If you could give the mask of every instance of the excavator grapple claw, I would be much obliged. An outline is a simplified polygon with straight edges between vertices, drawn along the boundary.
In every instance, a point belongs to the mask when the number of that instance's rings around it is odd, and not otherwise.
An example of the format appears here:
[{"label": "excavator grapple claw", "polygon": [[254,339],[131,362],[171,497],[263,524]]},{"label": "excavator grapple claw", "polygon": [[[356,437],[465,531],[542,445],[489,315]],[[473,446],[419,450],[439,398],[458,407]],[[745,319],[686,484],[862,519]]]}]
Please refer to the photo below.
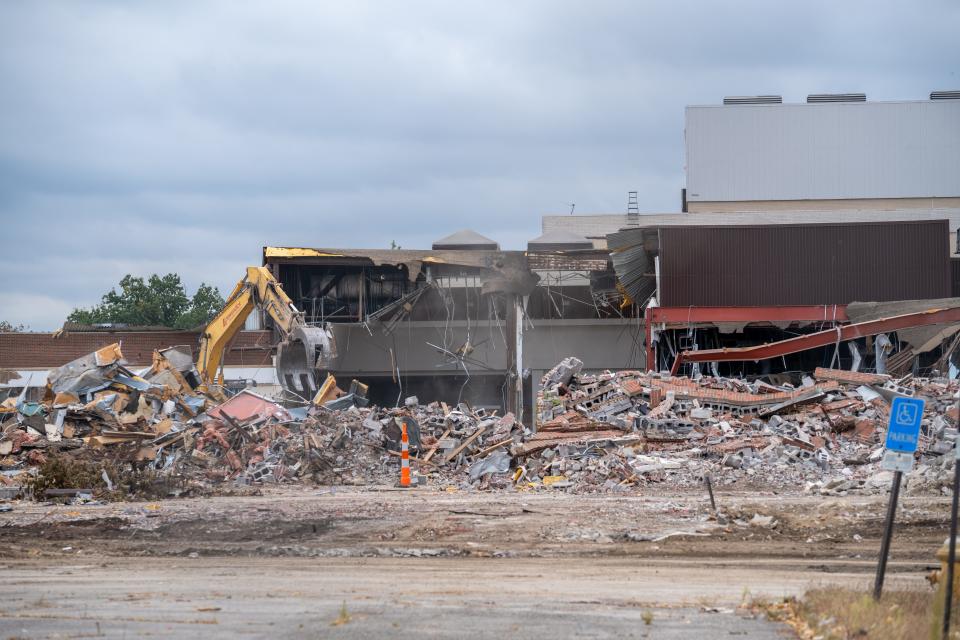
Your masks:
[{"label": "excavator grapple claw", "polygon": [[278,344],[276,366],[278,379],[284,388],[304,398],[311,398],[318,390],[318,372],[332,365],[337,356],[335,341],[329,326],[315,327],[305,325],[294,328],[285,340]]}]

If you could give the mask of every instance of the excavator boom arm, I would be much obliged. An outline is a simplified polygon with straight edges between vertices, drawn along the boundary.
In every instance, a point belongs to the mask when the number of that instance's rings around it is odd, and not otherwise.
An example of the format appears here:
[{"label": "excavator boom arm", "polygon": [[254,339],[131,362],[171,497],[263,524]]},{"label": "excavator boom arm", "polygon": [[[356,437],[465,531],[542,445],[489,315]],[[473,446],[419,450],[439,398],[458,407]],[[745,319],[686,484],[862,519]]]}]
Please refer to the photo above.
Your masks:
[{"label": "excavator boom arm", "polygon": [[196,366],[202,382],[207,385],[213,384],[223,359],[224,354],[228,345],[243,325],[255,305],[253,293],[250,289],[238,286],[224,307],[210,322],[204,330],[200,340],[200,346]]},{"label": "excavator boom arm", "polygon": [[212,389],[228,346],[255,307],[262,309],[272,318],[282,338],[277,352],[277,371],[281,384],[290,391],[307,396],[316,390],[316,369],[329,366],[336,355],[332,334],[328,327],[309,327],[302,315],[267,268],[263,267],[248,267],[245,277],[235,286],[224,307],[209,323],[201,336],[199,353],[196,365],[202,382],[208,389]]},{"label": "excavator boom arm", "polygon": [[300,319],[300,315],[297,311],[292,301],[266,267],[248,267],[246,280],[255,287],[257,298],[260,307],[269,314],[284,337],[292,331]]}]

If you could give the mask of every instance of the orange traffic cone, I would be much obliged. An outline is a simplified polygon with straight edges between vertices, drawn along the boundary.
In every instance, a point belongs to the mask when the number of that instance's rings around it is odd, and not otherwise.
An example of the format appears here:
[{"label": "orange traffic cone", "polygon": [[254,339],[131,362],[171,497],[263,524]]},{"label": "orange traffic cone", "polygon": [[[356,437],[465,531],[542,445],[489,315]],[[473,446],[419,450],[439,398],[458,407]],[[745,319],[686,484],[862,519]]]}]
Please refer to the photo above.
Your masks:
[{"label": "orange traffic cone", "polygon": [[400,487],[407,488],[411,486],[411,479],[409,455],[409,442],[406,422],[401,420],[401,460]]}]

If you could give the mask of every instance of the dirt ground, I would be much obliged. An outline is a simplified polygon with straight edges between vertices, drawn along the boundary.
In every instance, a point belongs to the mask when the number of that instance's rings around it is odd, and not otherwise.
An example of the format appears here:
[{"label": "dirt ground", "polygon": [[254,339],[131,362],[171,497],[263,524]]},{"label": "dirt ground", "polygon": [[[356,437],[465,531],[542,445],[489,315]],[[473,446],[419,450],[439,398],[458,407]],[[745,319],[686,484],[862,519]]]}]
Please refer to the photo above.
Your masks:
[{"label": "dirt ground", "polygon": [[[12,512],[0,514],[0,599],[0,637],[137,637],[147,635],[186,637],[511,637],[687,637],[694,635],[782,638],[785,629],[736,609],[745,598],[798,595],[811,585],[865,586],[872,583],[886,501],[884,496],[817,497],[796,495],[720,493],[721,518],[713,517],[705,494],[664,492],[587,496],[555,492],[495,493],[346,488],[266,487],[257,495],[77,506],[16,503]],[[905,497],[900,503],[887,583],[897,587],[921,586],[947,531],[948,498]]]}]

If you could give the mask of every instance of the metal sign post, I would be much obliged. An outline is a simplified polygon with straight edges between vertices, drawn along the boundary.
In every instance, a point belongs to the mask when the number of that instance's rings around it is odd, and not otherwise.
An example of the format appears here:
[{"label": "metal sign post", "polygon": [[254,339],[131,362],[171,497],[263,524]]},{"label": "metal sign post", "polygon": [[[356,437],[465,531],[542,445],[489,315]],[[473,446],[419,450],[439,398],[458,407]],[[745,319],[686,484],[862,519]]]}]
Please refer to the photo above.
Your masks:
[{"label": "metal sign post", "polygon": [[886,518],[873,594],[874,599],[880,600],[882,591],[897,505],[902,474],[911,470],[914,462],[913,455],[918,446],[920,428],[925,400],[906,397],[895,397],[892,403],[885,445],[886,451],[881,465],[883,469],[892,470],[894,474]]},{"label": "metal sign post", "polygon": [[902,476],[902,471],[894,471],[894,475],[886,517],[878,566],[875,581],[873,596],[875,600],[879,600],[882,594],[882,591],[893,528],[894,519]]},{"label": "metal sign post", "polygon": [[946,640],[949,636],[954,580],[954,565],[956,558],[956,541],[958,522],[958,490],[960,490],[960,441],[955,446],[955,457],[951,515],[950,536],[949,540],[945,598],[943,623],[942,624],[942,638]]}]

